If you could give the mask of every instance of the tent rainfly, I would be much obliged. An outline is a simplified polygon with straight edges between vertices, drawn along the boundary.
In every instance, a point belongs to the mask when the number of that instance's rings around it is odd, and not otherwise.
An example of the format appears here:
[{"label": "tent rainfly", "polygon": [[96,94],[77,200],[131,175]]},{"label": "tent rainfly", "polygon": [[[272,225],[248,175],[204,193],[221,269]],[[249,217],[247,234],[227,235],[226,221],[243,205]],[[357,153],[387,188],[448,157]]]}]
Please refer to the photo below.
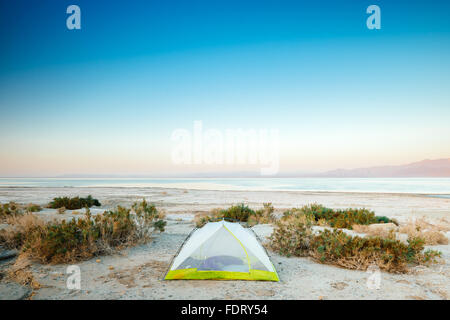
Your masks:
[{"label": "tent rainfly", "polygon": [[232,223],[225,221],[218,222],[210,222],[201,228],[195,230],[185,242],[178,254],[173,261],[165,277],[165,280],[186,279],[247,280],[256,280],[279,281],[277,273],[266,252],[258,241],[254,234],[248,229],[244,228],[238,223]]}]

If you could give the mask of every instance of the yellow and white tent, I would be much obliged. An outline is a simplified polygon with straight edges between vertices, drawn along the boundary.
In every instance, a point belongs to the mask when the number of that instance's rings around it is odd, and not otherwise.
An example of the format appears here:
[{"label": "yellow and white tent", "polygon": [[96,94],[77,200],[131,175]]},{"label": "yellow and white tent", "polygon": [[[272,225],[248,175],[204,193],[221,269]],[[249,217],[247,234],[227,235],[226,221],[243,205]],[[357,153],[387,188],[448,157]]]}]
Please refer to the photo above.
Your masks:
[{"label": "yellow and white tent", "polygon": [[274,281],[279,281],[277,273],[266,252],[250,229],[243,228],[239,223],[232,223],[225,221],[218,222],[210,222],[201,228],[195,230],[187,240],[173,261],[167,274],[164,280],[185,279],[259,280]]}]

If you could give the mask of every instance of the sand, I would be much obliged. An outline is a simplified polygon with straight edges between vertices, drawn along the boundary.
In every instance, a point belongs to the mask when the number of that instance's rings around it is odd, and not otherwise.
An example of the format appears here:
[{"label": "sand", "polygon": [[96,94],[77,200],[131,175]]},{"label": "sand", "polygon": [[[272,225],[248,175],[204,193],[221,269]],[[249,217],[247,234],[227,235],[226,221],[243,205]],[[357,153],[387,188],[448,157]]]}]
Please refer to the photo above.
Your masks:
[{"label": "sand", "polygon": [[[218,191],[151,188],[0,188],[0,202],[14,201],[22,203],[32,202],[43,205],[56,196],[92,195],[100,200],[102,207],[92,211],[99,212],[117,205],[129,205],[143,198],[153,202],[167,213],[168,224],[165,233],[156,234],[152,242],[122,251],[114,255],[104,256],[78,263],[81,271],[81,290],[70,290],[66,288],[67,274],[67,265],[41,265],[33,262],[31,271],[42,287],[32,292],[32,299],[448,299],[450,295],[450,245],[441,245],[430,247],[442,251],[443,263],[427,267],[414,267],[409,274],[392,274],[380,272],[380,289],[369,288],[367,282],[371,274],[367,272],[351,270],[320,264],[308,258],[283,257],[268,251],[280,277],[280,282],[222,281],[166,281],[162,280],[171,260],[184,240],[194,227],[192,220],[196,213],[205,212],[217,207],[225,207],[235,203],[244,202],[253,207],[261,207],[263,202],[272,202],[278,213],[285,209],[315,202],[334,208],[365,207],[373,210],[379,215],[383,215],[403,221],[424,216],[431,221],[442,218],[450,218],[450,199],[429,197],[422,195],[394,194],[301,192],[257,191]],[[257,225],[254,230],[264,242],[274,228],[270,225]],[[45,219],[68,217],[75,216],[69,211],[63,215],[57,215],[54,210],[45,210],[37,214]],[[0,285],[0,297],[6,296],[5,287]],[[8,262],[0,265],[0,272],[8,267]]]}]

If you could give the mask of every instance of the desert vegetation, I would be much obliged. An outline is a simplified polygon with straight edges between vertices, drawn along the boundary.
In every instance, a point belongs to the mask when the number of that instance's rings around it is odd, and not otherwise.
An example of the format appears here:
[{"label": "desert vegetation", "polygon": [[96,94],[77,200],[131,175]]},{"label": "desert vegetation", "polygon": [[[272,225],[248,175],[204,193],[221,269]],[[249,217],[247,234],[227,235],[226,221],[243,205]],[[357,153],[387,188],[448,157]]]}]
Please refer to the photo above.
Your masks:
[{"label": "desert vegetation", "polygon": [[431,245],[435,245],[440,244],[444,245],[449,243],[447,237],[442,233],[450,231],[450,224],[447,220],[443,219],[439,221],[432,223],[428,221],[424,218],[420,218],[415,220],[410,220],[406,223],[399,227],[399,232],[408,234],[408,236],[413,237],[419,237],[424,239],[426,244]]},{"label": "desert vegetation", "polygon": [[0,204],[0,222],[5,221],[10,218],[23,215],[24,213],[31,212],[38,212],[42,210],[42,208],[38,205],[30,203],[31,204],[24,205],[18,204],[14,202],[8,202],[10,203]]},{"label": "desert vegetation", "polygon": [[154,205],[147,203],[145,200],[139,203],[135,203],[131,208],[118,207],[114,210],[109,211],[96,215],[91,215],[90,209],[86,209],[85,215],[68,220],[45,222],[41,219],[31,214],[17,216],[9,220],[11,227],[0,231],[0,244],[8,248],[16,248],[21,251],[21,255],[25,255],[42,263],[60,263],[73,262],[88,259],[94,256],[107,253],[129,246],[148,241],[154,231],[163,231],[166,223],[163,216]]},{"label": "desert vegetation", "polygon": [[63,208],[69,210],[75,210],[88,207],[89,208],[93,206],[101,206],[101,204],[99,200],[95,199],[90,195],[85,198],[79,197],[79,196],[71,198],[67,197],[57,197],[53,199],[54,200],[50,202],[47,207],[49,208],[56,209]]},{"label": "desert vegetation", "polygon": [[[424,249],[424,245],[448,244],[448,239],[442,231],[450,231],[440,224],[440,228],[422,220],[417,220],[400,226],[396,220],[383,216],[376,216],[373,211],[366,209],[330,209],[318,204],[312,204],[284,211],[280,219],[276,219],[273,206],[269,203],[265,203],[262,209],[254,210],[243,204],[234,205],[226,209],[215,209],[206,215],[198,215],[195,220],[197,227],[201,227],[209,221],[216,221],[223,218],[245,222],[250,226],[261,223],[273,223],[276,227],[270,239],[270,247],[281,255],[290,256],[309,256],[322,263],[332,264],[352,269],[366,270],[369,265],[376,265],[381,269],[391,272],[406,272],[409,264],[425,264],[437,262],[440,256],[438,251]],[[351,229],[365,235],[357,236],[352,236],[340,229]],[[324,230],[314,232],[313,226],[323,226],[328,228]]]},{"label": "desert vegetation", "polygon": [[383,225],[354,225],[352,229],[358,232],[366,234],[370,236],[375,236],[386,237],[390,234],[398,238],[401,235],[405,235],[409,238],[421,238],[425,243],[425,245],[445,245],[449,243],[448,239],[444,233],[450,231],[450,223],[444,219],[431,223],[424,218],[420,218],[415,220],[410,220],[399,226],[390,223]]},{"label": "desert vegetation", "polygon": [[347,209],[338,209],[338,210],[327,208],[319,204],[311,204],[299,208],[295,208],[285,211],[282,219],[287,219],[293,216],[308,216],[313,223],[321,225],[327,225],[334,228],[343,228],[352,229],[354,224],[361,225],[367,225],[377,223],[391,223],[398,224],[398,222],[383,216],[376,216],[374,212],[364,208],[360,209],[355,209],[351,208]]},{"label": "desert vegetation", "polygon": [[8,202],[10,203],[1,204],[0,207],[0,220],[4,220],[3,221],[9,217],[11,217],[24,214],[22,213],[24,212],[20,209],[19,205],[13,202]]},{"label": "desert vegetation", "polygon": [[[432,224],[423,219],[419,219],[400,224],[396,220],[381,216],[376,216],[373,211],[366,209],[331,209],[318,204],[313,204],[287,210],[278,218],[274,214],[275,210],[271,203],[264,203],[262,208],[254,209],[242,203],[225,208],[213,209],[208,213],[195,216],[195,222],[198,228],[210,221],[227,220],[245,222],[248,226],[270,223],[276,226],[269,240],[269,246],[278,253],[285,256],[305,256],[310,257],[321,263],[331,264],[346,268],[366,270],[369,265],[376,265],[381,269],[391,272],[406,272],[410,264],[427,264],[437,262],[441,253],[433,250],[425,250],[424,245],[448,244],[448,240],[444,233],[450,230],[450,225],[446,220],[439,224]],[[120,207],[95,215],[91,214],[89,207],[99,205],[98,200],[89,196],[85,198],[56,198],[48,205],[63,213],[67,209],[86,208],[86,213],[71,219],[44,221],[31,213],[42,209],[34,204],[22,205],[11,202],[0,206],[0,217],[11,226],[0,232],[0,245],[9,248],[17,248],[26,256],[44,263],[62,263],[83,260],[129,246],[148,241],[154,231],[164,231],[165,224],[164,217],[154,205],[145,201],[134,203],[131,208]],[[365,235],[353,236],[340,229],[351,229]],[[403,235],[404,239],[399,238],[399,234]]]},{"label": "desert vegetation", "polygon": [[[375,236],[363,237],[347,235],[343,230],[325,230],[314,232],[313,225],[317,224],[316,216],[306,211],[302,214],[297,213],[286,215],[276,223],[276,227],[270,238],[270,247],[279,254],[286,256],[308,256],[321,263],[331,264],[351,269],[365,270],[371,265],[377,265],[380,269],[390,272],[407,272],[409,264],[427,264],[436,262],[440,256],[440,252],[433,250],[424,250],[425,241],[417,237],[409,237],[406,244],[398,240],[391,235],[385,237]],[[376,221],[365,219],[355,219],[352,215],[348,215],[352,221]],[[343,225],[339,221],[338,226]],[[344,225],[348,226],[349,222]]]},{"label": "desert vegetation", "polygon": [[273,222],[275,218],[273,214],[274,208],[271,203],[264,203],[263,208],[256,210],[251,209],[246,204],[241,203],[241,204],[234,205],[226,209],[213,209],[209,214],[205,215],[197,215],[195,218],[195,222],[197,227],[201,227],[208,222],[213,221],[217,221],[222,219],[234,221],[246,222],[250,227],[256,224],[269,223]]}]

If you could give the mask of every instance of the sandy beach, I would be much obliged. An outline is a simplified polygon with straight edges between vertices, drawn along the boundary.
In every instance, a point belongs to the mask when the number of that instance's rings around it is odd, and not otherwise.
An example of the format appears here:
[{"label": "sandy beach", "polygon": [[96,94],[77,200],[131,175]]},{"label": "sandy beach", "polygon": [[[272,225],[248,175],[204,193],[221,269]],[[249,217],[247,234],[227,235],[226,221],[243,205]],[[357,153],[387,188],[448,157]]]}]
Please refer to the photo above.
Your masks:
[{"label": "sandy beach", "polygon": [[[309,258],[284,257],[268,251],[280,277],[280,282],[222,281],[210,281],[190,280],[166,281],[162,280],[171,260],[185,239],[194,227],[193,219],[195,214],[207,212],[213,208],[224,207],[243,202],[254,208],[260,208],[264,202],[271,202],[279,214],[286,209],[313,203],[319,203],[331,208],[364,207],[375,211],[377,215],[382,215],[402,221],[423,217],[431,221],[450,217],[450,199],[417,194],[345,193],[329,192],[192,190],[171,188],[56,188],[2,187],[0,191],[0,202],[36,203],[43,206],[56,196],[86,196],[90,194],[102,202],[102,207],[92,209],[93,214],[120,205],[127,206],[144,198],[166,212],[168,224],[164,233],[155,234],[153,242],[124,250],[114,255],[104,256],[78,263],[81,271],[81,290],[66,290],[66,265],[42,265],[34,262],[30,267],[34,277],[41,285],[40,289],[19,288],[4,279],[0,280],[0,299],[17,292],[16,297],[38,299],[450,299],[450,245],[438,245],[430,247],[442,251],[442,263],[426,267],[413,267],[409,274],[393,274],[382,272],[380,289],[368,289],[367,282],[370,274],[363,271],[349,270],[319,263]],[[61,215],[49,208],[35,214],[45,219],[62,218],[66,219],[76,216],[69,211]],[[264,242],[271,233],[273,225],[256,225],[253,229]],[[14,258],[0,262],[0,272],[4,271],[14,263]]]}]

